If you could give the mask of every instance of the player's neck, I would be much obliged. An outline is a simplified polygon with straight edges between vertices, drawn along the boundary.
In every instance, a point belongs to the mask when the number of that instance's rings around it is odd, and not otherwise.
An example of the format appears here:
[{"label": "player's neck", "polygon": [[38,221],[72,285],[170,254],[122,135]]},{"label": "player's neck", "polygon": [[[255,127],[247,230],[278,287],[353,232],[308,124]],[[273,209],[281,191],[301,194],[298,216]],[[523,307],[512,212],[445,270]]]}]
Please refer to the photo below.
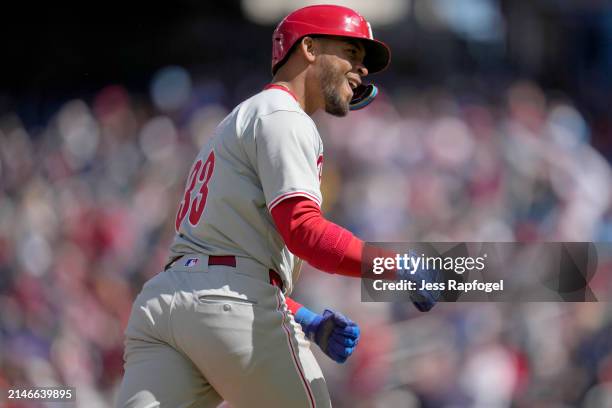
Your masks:
[{"label": "player's neck", "polygon": [[310,113],[306,109],[305,97],[304,94],[303,89],[301,89],[290,81],[274,80],[270,83],[284,88],[289,92],[289,93],[293,95],[300,105],[305,112],[310,115]]},{"label": "player's neck", "polygon": [[310,116],[320,108],[312,100],[313,98],[309,97],[309,93],[305,85],[306,84],[305,77],[305,71],[300,75],[294,76],[290,79],[278,74],[274,76],[273,80],[271,82],[272,84],[281,86],[285,88],[294,95],[301,107]]}]

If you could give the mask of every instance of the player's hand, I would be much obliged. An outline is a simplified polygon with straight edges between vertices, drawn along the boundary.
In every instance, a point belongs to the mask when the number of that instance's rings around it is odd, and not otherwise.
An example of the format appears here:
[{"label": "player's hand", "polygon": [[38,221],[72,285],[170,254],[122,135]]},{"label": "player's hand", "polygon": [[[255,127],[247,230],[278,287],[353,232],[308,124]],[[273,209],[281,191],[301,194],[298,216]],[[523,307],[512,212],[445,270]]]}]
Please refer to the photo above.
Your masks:
[{"label": "player's hand", "polygon": [[360,330],[357,324],[340,313],[326,309],[322,315],[315,315],[307,322],[300,322],[307,337],[318,345],[325,354],[338,363],[344,363],[353,352],[359,341]]},{"label": "player's hand", "polygon": [[[428,282],[433,284],[442,282],[442,275],[440,271],[432,269],[428,270],[421,267],[415,270],[409,269],[411,270],[400,269],[396,272],[399,278],[416,282],[417,286],[417,290],[411,291],[409,296],[412,302],[417,309],[422,312],[426,312],[432,309],[441,295],[441,291],[436,289],[430,290],[425,289],[421,290],[422,282]],[[416,256],[411,251],[410,256]]]}]

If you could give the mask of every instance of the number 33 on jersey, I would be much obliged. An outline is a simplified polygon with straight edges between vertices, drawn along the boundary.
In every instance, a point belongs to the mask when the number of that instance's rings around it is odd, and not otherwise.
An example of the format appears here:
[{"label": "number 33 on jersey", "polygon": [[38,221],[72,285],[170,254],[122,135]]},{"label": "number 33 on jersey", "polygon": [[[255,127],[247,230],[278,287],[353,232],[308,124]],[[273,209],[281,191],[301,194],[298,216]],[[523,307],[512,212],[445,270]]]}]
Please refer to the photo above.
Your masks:
[{"label": "number 33 on jersey", "polygon": [[[175,225],[176,231],[178,232],[181,224],[189,212],[188,220],[192,226],[196,226],[199,222],[203,213],[208,193],[208,184],[213,174],[215,162],[215,156],[214,151],[211,151],[206,161],[198,160],[193,167],[188,179],[188,186],[181,202],[176,216]],[[194,195],[194,191],[198,185],[199,189]]]}]

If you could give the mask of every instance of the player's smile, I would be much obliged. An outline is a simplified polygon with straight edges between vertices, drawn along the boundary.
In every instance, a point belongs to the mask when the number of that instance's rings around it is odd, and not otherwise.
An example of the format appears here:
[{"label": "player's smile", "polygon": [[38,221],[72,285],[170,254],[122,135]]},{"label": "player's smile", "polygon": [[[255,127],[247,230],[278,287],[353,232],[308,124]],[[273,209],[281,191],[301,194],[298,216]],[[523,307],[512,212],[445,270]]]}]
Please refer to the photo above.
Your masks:
[{"label": "player's smile", "polygon": [[354,88],[350,81],[348,79],[346,82],[346,86],[348,87],[348,91],[350,95],[349,96],[349,102],[351,98],[352,99],[353,94],[353,90]]},{"label": "player's smile", "polygon": [[352,78],[347,76],[347,83],[349,87],[350,91],[350,97],[349,102],[352,97],[353,97],[355,89],[361,84],[361,80],[359,79]]},{"label": "player's smile", "polygon": [[348,78],[347,80],[352,91],[358,87],[360,85],[361,81],[359,80]]}]

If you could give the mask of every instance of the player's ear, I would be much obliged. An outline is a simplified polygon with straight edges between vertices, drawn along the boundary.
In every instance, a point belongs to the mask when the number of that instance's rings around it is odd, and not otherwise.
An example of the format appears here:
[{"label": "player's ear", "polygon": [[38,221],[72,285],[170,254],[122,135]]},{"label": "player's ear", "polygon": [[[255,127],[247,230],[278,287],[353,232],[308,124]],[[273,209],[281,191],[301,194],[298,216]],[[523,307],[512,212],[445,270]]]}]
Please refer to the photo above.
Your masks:
[{"label": "player's ear", "polygon": [[314,62],[316,58],[317,52],[318,54],[317,48],[317,44],[314,38],[306,36],[301,39],[300,44],[300,50],[305,59],[310,63]]}]

